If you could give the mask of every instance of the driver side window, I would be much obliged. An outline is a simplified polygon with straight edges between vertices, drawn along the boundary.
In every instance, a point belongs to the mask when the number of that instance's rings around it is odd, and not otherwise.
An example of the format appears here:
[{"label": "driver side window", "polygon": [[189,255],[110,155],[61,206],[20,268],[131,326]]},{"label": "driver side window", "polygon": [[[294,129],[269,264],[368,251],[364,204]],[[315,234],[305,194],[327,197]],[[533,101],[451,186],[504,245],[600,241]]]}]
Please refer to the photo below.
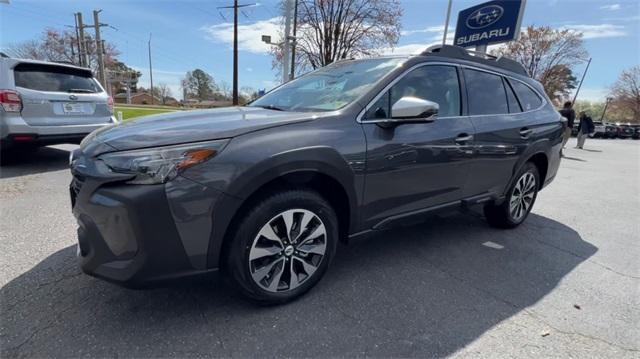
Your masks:
[{"label": "driver side window", "polygon": [[373,106],[365,113],[364,119],[381,119],[393,117],[392,110],[393,104],[403,97],[409,96],[435,102],[439,105],[439,117],[459,116],[461,114],[460,99],[460,90],[457,72],[455,67],[442,65],[428,65],[416,69],[405,76],[375,102]]}]

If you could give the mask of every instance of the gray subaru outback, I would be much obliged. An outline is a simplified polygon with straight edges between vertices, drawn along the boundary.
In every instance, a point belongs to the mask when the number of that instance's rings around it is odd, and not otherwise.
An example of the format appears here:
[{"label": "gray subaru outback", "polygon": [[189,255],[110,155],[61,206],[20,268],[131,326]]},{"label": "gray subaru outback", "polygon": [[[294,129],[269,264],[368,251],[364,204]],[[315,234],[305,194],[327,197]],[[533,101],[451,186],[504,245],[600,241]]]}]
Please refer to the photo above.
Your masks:
[{"label": "gray subaru outback", "polygon": [[563,132],[566,126],[538,83],[527,76],[522,66],[508,59],[473,56],[461,48],[446,46],[429,49],[419,56],[391,57],[340,61],[296,79],[276,89],[247,106],[151,116],[94,131],[72,155],[70,193],[73,213],[78,221],[78,257],[82,269],[88,274],[127,286],[144,286],[176,278],[219,271],[244,295],[259,302],[280,303],[296,298],[313,287],[328,269],[338,242],[397,226],[437,211],[482,206],[489,225],[509,229],[524,223],[540,190],[554,179],[559,166]]}]

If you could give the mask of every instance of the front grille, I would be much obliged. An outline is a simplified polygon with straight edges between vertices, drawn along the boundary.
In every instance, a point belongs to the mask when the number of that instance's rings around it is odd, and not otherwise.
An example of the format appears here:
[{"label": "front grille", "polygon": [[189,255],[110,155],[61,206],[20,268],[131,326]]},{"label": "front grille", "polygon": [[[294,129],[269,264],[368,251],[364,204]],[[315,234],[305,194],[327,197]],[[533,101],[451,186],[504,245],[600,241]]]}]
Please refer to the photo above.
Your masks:
[{"label": "front grille", "polygon": [[85,178],[82,176],[78,175],[74,175],[70,185],[70,193],[72,209],[75,205],[75,204],[78,194],[79,194],[83,184],[84,184]]}]

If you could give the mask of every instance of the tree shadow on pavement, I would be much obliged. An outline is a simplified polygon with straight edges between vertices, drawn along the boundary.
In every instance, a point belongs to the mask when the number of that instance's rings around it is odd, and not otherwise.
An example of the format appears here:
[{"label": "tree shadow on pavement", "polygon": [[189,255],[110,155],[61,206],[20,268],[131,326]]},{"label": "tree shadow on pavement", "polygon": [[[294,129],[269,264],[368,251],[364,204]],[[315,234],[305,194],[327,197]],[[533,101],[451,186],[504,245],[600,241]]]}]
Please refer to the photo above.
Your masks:
[{"label": "tree shadow on pavement", "polygon": [[295,302],[276,307],[258,307],[248,303],[218,281],[139,291],[124,289],[81,274],[76,263],[74,246],[59,250],[0,289],[2,305],[0,343],[2,357],[79,357],[181,357],[204,356],[275,357],[335,357],[371,356],[394,357],[438,357],[451,354],[467,345],[494,326],[534,304],[553,290],[563,278],[596,252],[597,248],[583,240],[575,230],[551,219],[531,214],[526,223],[514,230],[498,230],[488,227],[480,217],[457,215],[433,217],[423,224],[385,231],[340,248],[331,268],[316,288]]},{"label": "tree shadow on pavement", "polygon": [[10,178],[39,173],[62,170],[69,167],[69,151],[63,149],[51,147],[41,147],[41,148],[18,150],[18,149],[2,153],[2,167],[0,167],[0,178]]}]

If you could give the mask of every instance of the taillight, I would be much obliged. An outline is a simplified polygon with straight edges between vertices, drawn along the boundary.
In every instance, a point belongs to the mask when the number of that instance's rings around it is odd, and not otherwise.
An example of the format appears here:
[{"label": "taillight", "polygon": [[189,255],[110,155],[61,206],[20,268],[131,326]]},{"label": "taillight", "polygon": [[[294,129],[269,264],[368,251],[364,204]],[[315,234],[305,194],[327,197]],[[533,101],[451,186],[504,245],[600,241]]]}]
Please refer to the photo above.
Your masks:
[{"label": "taillight", "polygon": [[0,90],[0,102],[5,112],[20,112],[22,109],[22,102],[20,96],[16,91],[8,90]]},{"label": "taillight", "polygon": [[113,113],[114,102],[112,97],[110,96],[109,95],[107,102],[107,106],[110,112]]}]

